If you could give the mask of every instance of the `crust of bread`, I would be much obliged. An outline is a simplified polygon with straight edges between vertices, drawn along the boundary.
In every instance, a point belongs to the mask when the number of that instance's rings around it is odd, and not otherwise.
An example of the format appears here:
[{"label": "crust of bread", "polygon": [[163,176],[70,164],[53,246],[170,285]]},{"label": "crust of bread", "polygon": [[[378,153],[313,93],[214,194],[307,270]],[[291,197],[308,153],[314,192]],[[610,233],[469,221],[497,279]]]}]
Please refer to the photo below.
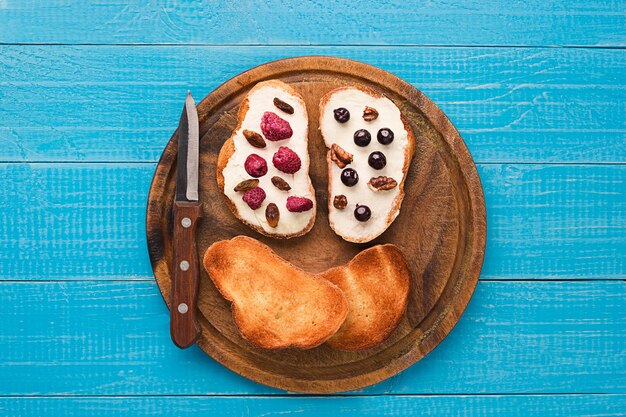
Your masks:
[{"label": "crust of bread", "polygon": [[390,244],[373,246],[361,252],[346,266],[335,267],[319,275],[337,285],[343,292],[348,301],[349,312],[343,324],[335,335],[328,340],[327,344],[336,349],[348,351],[364,350],[378,346],[391,335],[403,317],[407,307],[410,288],[410,273],[404,257],[399,248]]},{"label": "crust of bread", "polygon": [[[250,91],[242,102],[238,111],[238,123],[230,138],[226,140],[218,155],[217,162],[217,183],[223,198],[231,211],[238,219],[251,228],[261,234],[270,237],[281,239],[287,239],[304,235],[310,231],[315,223],[316,215],[314,214],[308,224],[300,232],[289,234],[271,233],[264,230],[261,226],[248,222],[241,217],[235,205],[224,193],[224,180],[223,171],[235,151],[233,136],[235,132],[239,131],[249,108],[249,104],[248,95],[260,88],[269,86],[283,89],[300,101],[306,112],[306,106],[303,99],[297,91],[287,84],[277,80],[270,80],[256,84]],[[312,196],[316,195],[311,181],[309,181],[310,186],[309,189]],[[308,147],[308,126],[305,139]],[[316,203],[314,200],[314,206],[313,210],[316,210]],[[309,158],[308,153],[305,157]]]},{"label": "crust of bread", "polygon": [[[405,156],[402,170],[403,174],[403,180],[398,184],[399,190],[399,194],[394,200],[392,208],[388,214],[385,228],[381,234],[388,228],[391,223],[395,220],[396,214],[400,209],[404,196],[404,184],[408,170],[415,152],[415,138],[412,130],[406,118],[401,113],[401,120],[407,133],[408,145],[405,151]],[[352,86],[350,87],[340,87],[332,90],[325,94],[320,101],[319,110],[319,124],[321,132],[321,122],[329,100],[333,94],[343,90],[358,89],[364,93],[376,98],[381,98],[386,96],[373,90],[360,86]],[[328,195],[328,206],[329,212],[333,209],[332,204],[333,194],[331,178],[332,166],[334,163],[331,159],[331,150],[327,147],[328,182],[329,186]],[[380,235],[373,236],[369,235],[361,238],[356,238],[348,236],[341,236],[344,240],[355,243],[363,243],[368,242]],[[335,230],[331,222],[331,227]]]},{"label": "crust of bread", "polygon": [[233,319],[243,338],[255,346],[265,349],[280,349],[289,347],[307,349],[315,347],[325,342],[339,329],[348,313],[348,305],[345,297],[338,287],[317,275],[308,273],[291,264],[277,255],[267,246],[254,239],[244,236],[238,236],[229,240],[218,241],[208,248],[204,255],[203,264],[211,279],[219,291],[231,304]]}]

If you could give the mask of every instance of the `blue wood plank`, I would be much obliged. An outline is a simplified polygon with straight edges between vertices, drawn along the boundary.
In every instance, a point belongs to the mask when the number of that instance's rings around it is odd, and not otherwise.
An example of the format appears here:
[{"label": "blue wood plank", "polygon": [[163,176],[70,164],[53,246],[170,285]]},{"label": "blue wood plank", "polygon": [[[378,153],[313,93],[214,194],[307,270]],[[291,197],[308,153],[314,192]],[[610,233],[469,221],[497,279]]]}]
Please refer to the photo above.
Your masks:
[{"label": "blue wood plank", "polygon": [[439,45],[606,45],[617,46],[626,44],[624,13],[626,8],[620,0],[573,2],[562,0],[543,1],[539,0],[516,1],[474,0],[461,2],[404,0],[369,1],[365,0],[335,1],[331,4],[312,0],[272,0],[251,3],[216,0],[208,4],[183,0],[151,1],[132,0],[121,2],[108,0],[92,3],[73,0],[50,0],[42,7],[38,1],[18,1],[4,0],[0,5],[0,43],[163,43],[288,44],[416,44]]},{"label": "blue wood plank", "polygon": [[35,398],[0,398],[0,411],[15,417],[33,417],[62,415],[67,417],[126,416],[132,411],[132,416],[169,416],[202,417],[211,416],[230,417],[246,415],[311,417],[316,416],[411,417],[446,416],[483,417],[488,415],[514,417],[568,417],[572,416],[603,417],[626,416],[626,395],[597,395],[532,395],[510,396],[421,396],[323,397],[161,397]]},{"label": "blue wood plank", "polygon": [[0,182],[4,191],[0,199],[0,279],[99,279],[120,278],[127,279],[146,278],[152,275],[148,256],[145,233],[145,214],[148,191],[156,164],[86,164],[60,164],[51,166],[39,164],[9,164],[0,166]]},{"label": "blue wood plank", "polygon": [[595,166],[497,165],[480,165],[478,169],[485,192],[488,229],[485,262],[481,276],[485,278],[510,278],[532,279],[539,276],[545,279],[564,277],[607,278],[611,277],[623,279],[626,275],[626,166]]},{"label": "blue wood plank", "polygon": [[[0,316],[4,320],[0,330],[0,395],[156,395],[275,394],[279,391],[256,384],[236,375],[217,364],[196,347],[184,351],[175,347],[169,337],[169,314],[154,282],[20,282],[0,283]],[[622,394],[626,391],[626,281],[590,281],[586,282],[481,282],[463,317],[448,337],[422,361],[387,381],[356,393],[367,395],[394,393],[399,394],[615,393]]]},{"label": "blue wood plank", "polygon": [[0,46],[0,100],[6,105],[0,105],[0,161],[156,161],[178,122],[181,98],[190,87],[198,98],[206,95],[219,84],[240,72],[267,61],[296,55],[311,54],[336,55],[363,61],[391,71],[421,89],[445,111],[458,128],[477,162],[519,163],[530,162],[626,162],[626,109],[623,99],[626,88],[626,54],[619,50],[475,48],[357,47],[226,47]]},{"label": "blue wood plank", "polygon": [[[144,224],[146,199],[155,164],[80,164],[0,164],[0,184],[5,193],[0,194],[0,280],[146,279],[152,276],[147,253]],[[624,279],[626,272],[626,165],[532,165],[488,164],[478,166],[486,196],[488,228],[487,249],[481,278],[502,279]]]}]

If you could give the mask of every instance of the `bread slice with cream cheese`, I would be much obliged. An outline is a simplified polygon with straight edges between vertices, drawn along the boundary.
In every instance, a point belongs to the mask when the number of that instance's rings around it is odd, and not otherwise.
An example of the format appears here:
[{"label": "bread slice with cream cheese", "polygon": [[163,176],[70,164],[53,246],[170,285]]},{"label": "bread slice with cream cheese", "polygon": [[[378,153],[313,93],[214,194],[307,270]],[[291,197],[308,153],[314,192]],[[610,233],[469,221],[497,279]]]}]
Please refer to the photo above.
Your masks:
[{"label": "bread slice with cream cheese", "polygon": [[411,129],[394,102],[383,95],[362,87],[341,87],[326,94],[320,101],[320,130],[326,144],[329,181],[329,222],[332,229],[345,240],[358,243],[370,241],[382,234],[398,215],[404,195],[404,184],[415,148],[415,139]]},{"label": "bread slice with cream cheese", "polygon": [[260,83],[253,87],[241,103],[238,114],[238,124],[231,136],[222,147],[217,160],[217,183],[234,215],[253,229],[266,236],[284,239],[303,235],[313,227],[316,214],[315,194],[309,175],[308,130],[308,117],[305,104],[301,96],[289,85],[276,79]]}]

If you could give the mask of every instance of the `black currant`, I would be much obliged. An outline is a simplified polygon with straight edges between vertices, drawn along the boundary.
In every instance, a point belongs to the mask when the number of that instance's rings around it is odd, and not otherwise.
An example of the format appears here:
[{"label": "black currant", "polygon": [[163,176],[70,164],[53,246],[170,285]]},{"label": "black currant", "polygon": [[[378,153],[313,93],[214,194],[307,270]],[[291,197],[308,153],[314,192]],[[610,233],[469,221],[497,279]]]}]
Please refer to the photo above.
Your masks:
[{"label": "black currant", "polygon": [[334,117],[337,122],[341,123],[345,123],[350,119],[350,115],[349,111],[345,108],[339,108],[334,110]]},{"label": "black currant", "polygon": [[378,131],[377,136],[378,142],[384,145],[387,145],[394,141],[394,133],[388,128],[383,128]]},{"label": "black currant", "polygon": [[357,130],[354,134],[354,142],[357,146],[364,147],[368,145],[371,141],[371,134],[365,129],[359,129],[361,130]]},{"label": "black currant", "polygon": [[354,212],[354,214],[355,218],[359,221],[364,222],[369,220],[371,216],[371,211],[369,207],[364,205],[357,205],[357,207]]},{"label": "black currant", "polygon": [[342,171],[341,176],[341,180],[343,184],[349,187],[356,185],[359,179],[357,172],[353,169],[349,168],[347,168]]},{"label": "black currant", "polygon": [[373,168],[377,170],[383,169],[386,165],[386,158],[384,154],[381,152],[377,151],[371,153],[368,158],[368,164]]}]

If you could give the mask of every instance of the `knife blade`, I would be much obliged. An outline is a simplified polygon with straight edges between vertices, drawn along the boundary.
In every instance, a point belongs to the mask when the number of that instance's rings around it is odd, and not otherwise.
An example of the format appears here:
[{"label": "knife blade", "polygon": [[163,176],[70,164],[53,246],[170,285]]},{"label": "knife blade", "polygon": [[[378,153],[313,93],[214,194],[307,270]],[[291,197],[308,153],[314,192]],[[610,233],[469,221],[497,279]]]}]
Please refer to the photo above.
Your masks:
[{"label": "knife blade", "polygon": [[176,176],[176,188],[173,209],[173,235],[172,286],[170,310],[170,332],[173,342],[180,348],[186,348],[192,345],[200,335],[200,331],[196,317],[196,310],[199,276],[198,256],[196,246],[196,235],[197,225],[201,216],[201,206],[198,193],[199,135],[199,126],[197,110],[192,95],[188,91],[181,116],[178,131],[178,146]]}]

